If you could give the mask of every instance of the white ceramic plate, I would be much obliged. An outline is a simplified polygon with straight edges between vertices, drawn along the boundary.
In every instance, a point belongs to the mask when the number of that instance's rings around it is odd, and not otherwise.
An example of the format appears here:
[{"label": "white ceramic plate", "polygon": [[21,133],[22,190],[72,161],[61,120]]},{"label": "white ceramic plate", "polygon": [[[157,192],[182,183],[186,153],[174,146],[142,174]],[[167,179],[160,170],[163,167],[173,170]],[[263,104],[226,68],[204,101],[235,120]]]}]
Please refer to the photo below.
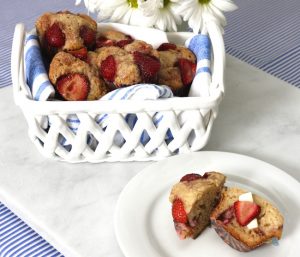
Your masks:
[{"label": "white ceramic plate", "polygon": [[149,166],[134,177],[126,186],[120,196],[117,204],[115,216],[115,230],[117,239],[124,254],[128,257],[192,257],[241,256],[241,253],[233,249],[223,242],[212,228],[208,228],[195,240],[179,240],[175,232],[171,215],[171,205],[168,200],[170,189],[184,174],[194,172],[202,173],[213,170],[223,172],[227,177],[226,186],[236,186],[247,189],[264,197],[275,204],[283,213],[285,220],[283,235],[277,246],[271,244],[265,245],[251,252],[247,253],[247,257],[263,257],[268,256],[277,257],[292,257],[299,256],[300,248],[300,183],[281,170],[271,165],[256,159],[241,155],[222,152],[198,152],[190,154],[172,157]]}]

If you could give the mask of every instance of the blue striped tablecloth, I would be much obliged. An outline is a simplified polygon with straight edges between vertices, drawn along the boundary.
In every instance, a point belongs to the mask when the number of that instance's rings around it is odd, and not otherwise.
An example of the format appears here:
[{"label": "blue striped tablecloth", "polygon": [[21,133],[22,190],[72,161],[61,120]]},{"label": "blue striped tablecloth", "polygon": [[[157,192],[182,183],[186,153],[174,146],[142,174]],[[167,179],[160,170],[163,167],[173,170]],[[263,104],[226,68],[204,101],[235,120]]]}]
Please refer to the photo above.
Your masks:
[{"label": "blue striped tablecloth", "polygon": [[226,14],[228,23],[224,37],[226,48],[226,52],[293,85],[300,87],[300,34],[299,30],[300,22],[299,14],[300,12],[300,0],[282,0],[278,1],[270,0],[234,0],[239,7],[237,11]]},{"label": "blue striped tablecloth", "polygon": [[[244,61],[297,87],[300,87],[300,34],[298,28],[300,25],[299,13],[300,7],[300,0],[282,0],[278,1],[270,0],[234,0],[239,7],[238,11],[226,14],[228,21],[228,25],[225,30],[225,38],[226,52]],[[73,0],[62,1],[60,0],[28,1],[16,0],[12,1],[8,0],[1,0],[0,23],[0,87],[11,86],[10,67],[11,44],[14,29],[14,25],[18,22],[22,22],[26,24],[27,28],[32,28],[37,17],[42,13],[48,11],[68,10],[76,12],[85,12],[84,6],[75,7]],[[0,257],[23,256],[47,257],[62,256],[62,255],[29,227],[5,206],[0,202]]]}]

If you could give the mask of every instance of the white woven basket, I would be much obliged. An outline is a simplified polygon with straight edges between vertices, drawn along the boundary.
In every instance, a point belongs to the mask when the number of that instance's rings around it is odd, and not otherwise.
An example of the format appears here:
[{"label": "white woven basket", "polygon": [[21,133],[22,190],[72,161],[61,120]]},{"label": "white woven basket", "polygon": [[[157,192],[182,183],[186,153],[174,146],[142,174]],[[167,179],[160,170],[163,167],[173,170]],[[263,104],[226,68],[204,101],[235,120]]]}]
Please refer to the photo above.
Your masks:
[{"label": "white woven basket", "polygon": [[[72,162],[134,161],[157,160],[173,155],[199,150],[205,146],[209,138],[214,120],[218,112],[218,106],[222,99],[224,92],[223,78],[225,61],[225,54],[222,34],[219,28],[213,23],[209,23],[206,28],[211,39],[213,56],[212,65],[212,95],[205,97],[176,97],[167,99],[140,101],[132,100],[90,101],[71,102],[63,101],[38,101],[32,100],[27,88],[24,73],[24,59],[23,55],[24,47],[25,28],[23,24],[16,24],[13,42],[11,67],[15,102],[22,110],[29,126],[29,136],[43,155],[47,157]],[[169,33],[157,32],[165,34],[170,42],[181,44],[194,34],[187,32]],[[76,135],[69,129],[66,120],[68,114],[76,114],[81,121]],[[95,121],[95,117],[100,114],[108,114],[109,119],[107,128],[104,132]],[[135,113],[138,119],[133,129],[129,127],[124,118],[129,113]],[[152,116],[157,112],[162,112],[166,118],[156,127],[153,123]],[[88,134],[92,134],[98,142],[97,147],[93,150],[87,143]],[[114,142],[114,138],[117,132],[121,133],[126,142],[121,147]],[[59,135],[63,135],[71,145],[71,150],[64,147],[58,142]],[[49,117],[52,122],[49,130],[42,129],[42,117]],[[145,146],[139,141],[144,129],[149,134],[150,140]],[[165,138],[168,128],[172,133],[174,139],[167,144]],[[131,33],[130,26],[126,26],[126,33],[136,37],[136,32]],[[179,115],[184,113],[185,119],[184,123],[180,124]],[[118,29],[122,31],[125,25],[121,25]],[[149,32],[144,31],[141,36]]]}]

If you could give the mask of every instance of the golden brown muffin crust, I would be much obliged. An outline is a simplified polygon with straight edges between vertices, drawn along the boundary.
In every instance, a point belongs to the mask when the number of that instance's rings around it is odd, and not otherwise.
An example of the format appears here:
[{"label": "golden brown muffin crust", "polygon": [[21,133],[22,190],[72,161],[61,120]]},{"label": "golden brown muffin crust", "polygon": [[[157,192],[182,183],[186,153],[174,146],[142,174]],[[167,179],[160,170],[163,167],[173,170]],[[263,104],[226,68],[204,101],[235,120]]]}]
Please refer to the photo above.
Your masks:
[{"label": "golden brown muffin crust", "polygon": [[60,12],[56,13],[48,12],[38,18],[36,22],[36,27],[37,33],[42,44],[42,47],[45,47],[44,37],[46,32],[49,27],[55,23],[58,23],[61,29],[65,36],[65,44],[61,49],[66,51],[71,50],[76,50],[84,47],[84,42],[80,35],[80,30],[81,26],[85,26],[91,29],[96,32],[97,30],[97,23],[92,19],[88,16],[83,14],[75,14],[68,12]]}]

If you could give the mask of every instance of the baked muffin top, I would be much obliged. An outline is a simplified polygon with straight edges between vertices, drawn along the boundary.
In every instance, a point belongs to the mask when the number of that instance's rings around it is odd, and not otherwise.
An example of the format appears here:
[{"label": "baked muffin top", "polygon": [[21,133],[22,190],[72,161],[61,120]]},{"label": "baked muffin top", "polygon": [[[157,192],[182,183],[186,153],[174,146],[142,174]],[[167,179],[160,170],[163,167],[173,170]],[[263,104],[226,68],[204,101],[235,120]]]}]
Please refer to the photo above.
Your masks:
[{"label": "baked muffin top", "polygon": [[74,14],[70,12],[67,11],[63,12],[59,12],[55,13],[49,12],[45,13],[37,19],[36,24],[36,29],[41,43],[42,49],[46,51],[50,55],[57,52],[62,50],[67,51],[76,50],[80,49],[84,47],[90,48],[94,47],[96,38],[97,27],[97,23],[93,19],[88,16],[84,14]]}]

